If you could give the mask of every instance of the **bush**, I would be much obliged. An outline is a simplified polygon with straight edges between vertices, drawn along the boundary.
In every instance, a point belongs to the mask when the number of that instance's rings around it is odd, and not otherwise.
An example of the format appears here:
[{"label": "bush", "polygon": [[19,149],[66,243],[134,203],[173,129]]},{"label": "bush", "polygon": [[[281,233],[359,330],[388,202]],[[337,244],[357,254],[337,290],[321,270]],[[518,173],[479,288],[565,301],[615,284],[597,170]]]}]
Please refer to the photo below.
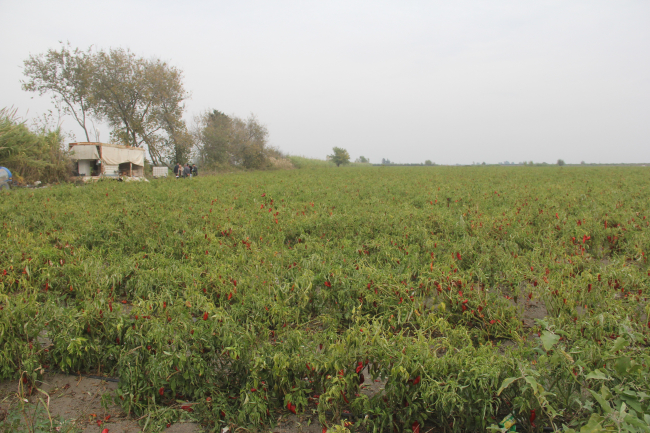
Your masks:
[{"label": "bush", "polygon": [[19,183],[30,183],[38,180],[49,183],[61,181],[67,179],[70,172],[70,161],[63,148],[62,135],[59,129],[50,130],[45,127],[35,130],[31,130],[15,116],[16,111],[3,108],[0,112],[0,165],[9,168],[14,175],[14,179]]}]

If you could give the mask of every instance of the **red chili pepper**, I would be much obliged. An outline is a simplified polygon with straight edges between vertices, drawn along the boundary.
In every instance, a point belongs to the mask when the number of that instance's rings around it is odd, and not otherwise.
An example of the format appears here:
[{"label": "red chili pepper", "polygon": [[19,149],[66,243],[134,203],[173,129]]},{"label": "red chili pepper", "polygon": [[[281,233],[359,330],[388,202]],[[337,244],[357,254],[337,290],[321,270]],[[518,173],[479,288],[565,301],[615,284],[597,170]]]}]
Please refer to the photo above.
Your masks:
[{"label": "red chili pepper", "polygon": [[356,373],[358,374],[363,368],[363,364],[362,362],[358,362],[358,364],[356,368]]},{"label": "red chili pepper", "polygon": [[331,288],[331,283],[329,281],[325,281],[324,285],[329,288],[330,286]]},{"label": "red chili pepper", "polygon": [[164,387],[160,387],[159,391],[158,391],[160,396],[163,396],[164,394]]},{"label": "red chili pepper", "polygon": [[287,405],[287,409],[292,413],[295,415],[296,413],[296,406],[294,405],[290,402],[288,402]]},{"label": "red chili pepper", "polygon": [[419,384],[419,383],[421,379],[420,375],[419,377],[418,375],[413,381],[413,385],[415,385]]},{"label": "red chili pepper", "polygon": [[207,321],[208,317],[208,313],[206,311],[203,316],[203,320],[206,321]]},{"label": "red chili pepper", "polygon": [[414,421],[412,425],[412,429],[413,433],[420,433],[420,426],[418,421]]},{"label": "red chili pepper", "polygon": [[536,417],[536,413],[534,409],[531,409],[530,420],[531,425],[534,427],[535,427],[534,421]]},{"label": "red chili pepper", "polygon": [[108,428],[104,428],[102,431],[102,433],[108,433],[109,431],[109,429]]}]

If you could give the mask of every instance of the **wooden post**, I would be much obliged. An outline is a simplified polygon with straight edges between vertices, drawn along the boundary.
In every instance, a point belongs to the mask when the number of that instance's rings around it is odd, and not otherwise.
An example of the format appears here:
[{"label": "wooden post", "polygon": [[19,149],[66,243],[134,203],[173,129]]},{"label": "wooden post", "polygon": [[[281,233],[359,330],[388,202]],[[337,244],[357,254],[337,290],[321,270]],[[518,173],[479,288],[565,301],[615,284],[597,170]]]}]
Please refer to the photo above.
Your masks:
[{"label": "wooden post", "polygon": [[130,161],[130,165],[129,176],[132,177],[133,177],[132,172],[132,164]]}]

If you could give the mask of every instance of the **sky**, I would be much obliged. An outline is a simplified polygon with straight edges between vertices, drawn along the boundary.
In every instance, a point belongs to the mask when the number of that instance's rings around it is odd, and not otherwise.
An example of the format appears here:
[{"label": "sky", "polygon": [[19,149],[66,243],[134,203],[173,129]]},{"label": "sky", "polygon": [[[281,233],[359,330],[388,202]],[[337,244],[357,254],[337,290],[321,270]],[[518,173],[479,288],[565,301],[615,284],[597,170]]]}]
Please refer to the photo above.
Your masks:
[{"label": "sky", "polygon": [[[650,5],[649,1],[462,1],[282,1],[146,1],[0,0],[0,107],[14,107],[26,119],[40,116],[53,107],[49,98],[21,90],[23,60],[69,41],[73,47],[128,48],[142,57],[163,59],[183,71],[185,89],[191,94],[185,102],[187,120],[209,108],[245,118],[252,113],[269,128],[270,144],[289,154],[324,159],[335,146],[346,148],[353,159],[362,155],[377,163],[383,158],[402,163],[421,163],[428,159],[439,164],[495,163],[505,161],[615,163],[650,162]],[[63,128],[82,140],[81,129],[71,119],[64,119]],[[100,124],[100,140],[108,140],[108,129]]]}]

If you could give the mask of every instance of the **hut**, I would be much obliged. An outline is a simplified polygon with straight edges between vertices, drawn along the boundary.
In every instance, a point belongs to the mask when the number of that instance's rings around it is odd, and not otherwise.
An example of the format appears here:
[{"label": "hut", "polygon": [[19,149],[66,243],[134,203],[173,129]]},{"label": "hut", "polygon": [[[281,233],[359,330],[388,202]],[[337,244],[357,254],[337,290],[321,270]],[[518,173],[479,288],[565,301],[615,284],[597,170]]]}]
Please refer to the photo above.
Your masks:
[{"label": "hut", "polygon": [[140,178],[144,177],[144,149],[114,144],[94,142],[78,142],[68,144],[71,152],[71,159],[76,162],[76,175],[86,178],[95,178],[104,176],[111,177],[133,177]]}]

